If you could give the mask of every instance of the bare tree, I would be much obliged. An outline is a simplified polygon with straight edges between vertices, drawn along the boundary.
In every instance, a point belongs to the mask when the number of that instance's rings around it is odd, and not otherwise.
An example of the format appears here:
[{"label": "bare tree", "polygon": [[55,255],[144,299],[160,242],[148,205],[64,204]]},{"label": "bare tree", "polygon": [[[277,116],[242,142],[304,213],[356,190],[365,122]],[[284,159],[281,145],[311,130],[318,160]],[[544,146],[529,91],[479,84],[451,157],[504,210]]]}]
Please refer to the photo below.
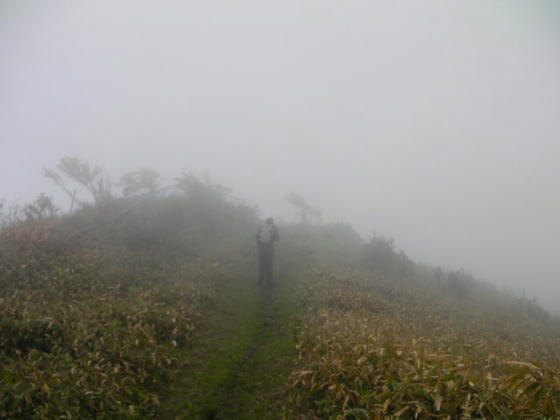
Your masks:
[{"label": "bare tree", "polygon": [[25,216],[26,220],[30,220],[37,221],[46,218],[55,216],[58,211],[51,198],[42,193],[33,201],[34,202],[25,205],[22,210]]},{"label": "bare tree", "polygon": [[315,224],[320,223],[321,216],[321,212],[316,208],[311,206],[299,195],[295,193],[290,193],[286,198],[289,204],[293,205],[297,210],[301,219],[302,223],[307,224]]},{"label": "bare tree", "polygon": [[160,175],[151,169],[146,168],[142,168],[135,171],[129,172],[122,176],[119,182],[119,186],[122,187],[123,194],[124,196],[143,195],[155,195],[157,192],[159,187],[158,180]]},{"label": "bare tree", "polygon": [[70,190],[63,179],[63,175],[84,188],[91,194],[95,203],[99,203],[111,197],[111,185],[98,166],[93,167],[84,161],[74,157],[64,157],[59,162],[57,166],[58,170],[45,168],[43,174],[61,188],[65,193],[69,195],[72,201],[72,208],[75,201],[83,205],[83,201],[76,199],[76,190]]},{"label": "bare tree", "polygon": [[0,227],[4,227],[18,222],[21,220],[19,216],[21,209],[18,205],[13,205],[5,208],[5,202],[2,198],[0,201]]},{"label": "bare tree", "polygon": [[212,183],[207,179],[203,181],[193,174],[184,172],[180,177],[176,178],[176,183],[175,187],[180,191],[184,193],[186,197],[196,199],[211,199],[221,201],[226,200],[231,192],[229,188],[221,185]]}]

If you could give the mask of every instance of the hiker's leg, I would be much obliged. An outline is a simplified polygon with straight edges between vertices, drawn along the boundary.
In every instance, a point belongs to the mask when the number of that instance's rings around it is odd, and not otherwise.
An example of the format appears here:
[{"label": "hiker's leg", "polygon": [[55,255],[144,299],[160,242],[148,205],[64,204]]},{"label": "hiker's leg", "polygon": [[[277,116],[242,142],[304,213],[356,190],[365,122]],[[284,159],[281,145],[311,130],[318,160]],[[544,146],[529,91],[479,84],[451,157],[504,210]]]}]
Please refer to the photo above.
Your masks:
[{"label": "hiker's leg", "polygon": [[274,278],[274,248],[272,248],[270,258],[270,269],[269,267],[270,273],[270,280],[271,284],[273,284]]},{"label": "hiker's leg", "polygon": [[274,285],[273,284],[273,249],[272,247],[269,249],[267,249],[267,261],[266,268],[267,284],[270,286]]},{"label": "hiker's leg", "polygon": [[265,280],[266,270],[265,254],[260,246],[259,246],[257,250],[258,252],[258,284],[261,285],[263,284]]}]

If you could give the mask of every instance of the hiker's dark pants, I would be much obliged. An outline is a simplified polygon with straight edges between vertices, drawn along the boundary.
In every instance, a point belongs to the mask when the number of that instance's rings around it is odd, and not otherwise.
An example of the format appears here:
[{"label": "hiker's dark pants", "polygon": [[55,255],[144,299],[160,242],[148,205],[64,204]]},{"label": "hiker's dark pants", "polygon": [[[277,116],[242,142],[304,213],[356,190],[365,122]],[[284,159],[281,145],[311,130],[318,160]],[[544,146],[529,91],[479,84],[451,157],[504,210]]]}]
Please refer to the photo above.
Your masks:
[{"label": "hiker's dark pants", "polygon": [[259,269],[259,284],[273,285],[273,273],[274,251],[274,246],[271,244],[259,244],[258,247]]}]

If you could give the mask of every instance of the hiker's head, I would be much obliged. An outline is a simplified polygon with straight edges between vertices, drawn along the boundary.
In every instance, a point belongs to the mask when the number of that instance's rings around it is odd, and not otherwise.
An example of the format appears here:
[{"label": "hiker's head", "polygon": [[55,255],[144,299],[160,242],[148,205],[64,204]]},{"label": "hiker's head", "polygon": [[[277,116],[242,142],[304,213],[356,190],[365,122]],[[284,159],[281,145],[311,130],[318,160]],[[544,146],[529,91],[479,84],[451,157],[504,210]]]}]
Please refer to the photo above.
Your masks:
[{"label": "hiker's head", "polygon": [[270,217],[266,219],[265,222],[267,224],[273,224],[274,222],[273,218],[270,218]]}]

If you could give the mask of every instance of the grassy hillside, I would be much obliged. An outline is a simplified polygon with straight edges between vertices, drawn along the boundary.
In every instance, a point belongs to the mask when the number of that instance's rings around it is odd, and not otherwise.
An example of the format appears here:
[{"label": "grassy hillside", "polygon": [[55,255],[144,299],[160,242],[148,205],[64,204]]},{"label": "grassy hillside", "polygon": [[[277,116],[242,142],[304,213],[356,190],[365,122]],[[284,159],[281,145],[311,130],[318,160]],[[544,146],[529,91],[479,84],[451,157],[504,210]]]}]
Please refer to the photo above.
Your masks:
[{"label": "grassy hillside", "polygon": [[160,394],[180,371],[184,351],[193,344],[197,329],[215,301],[217,282],[231,281],[250,257],[248,253],[257,219],[251,208],[233,202],[213,186],[195,180],[196,190],[165,196],[124,197],[106,200],[95,205],[85,205],[72,215],[27,217],[5,224],[0,232],[0,418],[80,418],[151,417],[161,415]]},{"label": "grassy hillside", "polygon": [[292,374],[293,398],[298,411],[309,412],[322,418],[382,418],[389,416],[411,418],[556,418],[560,413],[560,329],[553,325],[540,322],[523,312],[512,314],[499,307],[484,306],[474,301],[463,301],[456,298],[441,299],[419,285],[413,286],[384,281],[371,274],[355,271],[335,272],[310,270],[301,286],[300,299],[305,314],[298,345],[299,364]]},{"label": "grassy hillside", "polygon": [[374,235],[364,241],[351,227],[342,223],[318,225],[307,223],[280,224],[281,240],[277,248],[277,283],[275,289],[263,290],[256,286],[255,228],[259,222],[255,209],[238,202],[223,188],[186,175],[175,192],[109,197],[90,205],[83,204],[71,215],[44,214],[45,196],[26,209],[24,218],[12,217],[0,230],[0,418],[199,418],[203,419],[320,418],[554,418],[560,416],[560,325],[534,301],[476,280],[465,270],[447,271],[413,262],[388,239]]},{"label": "grassy hillside", "polygon": [[205,308],[215,297],[214,282],[228,275],[228,269],[216,262],[205,260],[180,261],[158,258],[98,242],[76,244],[69,246],[57,242],[56,236],[69,233],[54,220],[38,224],[14,226],[2,232],[2,283],[0,293],[0,417],[5,418],[79,418],[97,416],[112,418],[118,416],[143,417],[159,412],[157,391],[161,384],[169,380],[177,369],[178,350],[189,342]]}]

